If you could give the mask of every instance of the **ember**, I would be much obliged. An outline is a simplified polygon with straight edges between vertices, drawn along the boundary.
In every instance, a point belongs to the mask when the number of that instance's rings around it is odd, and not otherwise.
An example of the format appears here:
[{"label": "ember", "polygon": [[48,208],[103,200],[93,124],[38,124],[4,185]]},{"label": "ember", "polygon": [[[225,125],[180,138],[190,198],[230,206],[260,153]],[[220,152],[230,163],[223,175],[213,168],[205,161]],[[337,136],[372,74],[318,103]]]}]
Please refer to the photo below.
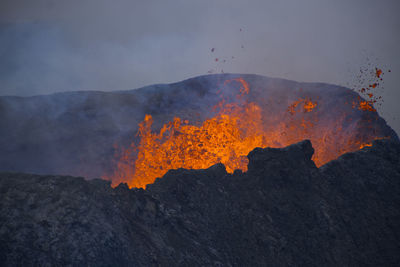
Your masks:
[{"label": "ember", "polygon": [[298,104],[303,104],[303,112],[311,112],[317,105],[317,103],[316,102],[312,102],[309,98],[305,98],[305,99],[300,98],[300,99],[296,101],[288,107],[288,112],[293,115],[295,112],[296,114],[296,108],[300,105]]},{"label": "ember", "polygon": [[380,77],[382,74],[383,73],[381,69],[377,68],[375,68],[376,72],[376,77],[379,78],[380,78]]},{"label": "ember", "polygon": [[[382,96],[377,95],[382,94],[383,86],[383,78],[384,74],[385,74],[381,68],[376,67],[372,69],[370,67],[371,64],[368,64],[368,67],[360,68],[360,74],[358,77],[358,82],[354,86],[355,88],[353,89],[365,97],[368,96],[371,100],[365,101],[359,99],[359,103],[354,104],[361,110],[372,111],[376,111],[373,105],[377,106],[378,108],[382,105],[383,101]],[[370,93],[372,89],[375,93]],[[368,82],[368,86],[367,87],[365,83]],[[392,72],[389,69],[388,72]],[[360,89],[358,88],[363,87]]]}]

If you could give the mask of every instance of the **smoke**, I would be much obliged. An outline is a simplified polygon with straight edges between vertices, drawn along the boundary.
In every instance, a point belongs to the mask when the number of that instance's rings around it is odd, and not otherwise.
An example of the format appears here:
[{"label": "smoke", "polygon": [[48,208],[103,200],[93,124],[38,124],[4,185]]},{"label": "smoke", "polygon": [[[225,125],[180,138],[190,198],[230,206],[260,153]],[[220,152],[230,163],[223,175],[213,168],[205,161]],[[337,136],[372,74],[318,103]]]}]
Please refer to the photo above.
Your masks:
[{"label": "smoke", "polygon": [[184,54],[189,54],[188,50],[193,48],[189,39],[180,36],[152,35],[146,36],[128,46],[120,43],[103,41],[95,45],[79,46],[69,43],[68,39],[60,30],[53,26],[40,23],[24,23],[16,25],[3,25],[0,30],[1,75],[1,93],[9,95],[33,95],[64,91],[87,90],[106,90],[131,89],[150,83],[154,74],[161,82],[171,81],[171,77],[175,77],[171,72],[171,65],[175,66],[173,71],[180,72],[185,71],[184,67],[189,64]]},{"label": "smoke", "polygon": [[400,18],[397,13],[400,3],[394,0],[376,1],[325,1],[315,0],[299,1],[295,0],[279,1],[181,1],[119,1],[93,0],[64,2],[48,0],[29,1],[25,0],[3,0],[0,5],[0,95],[14,95],[25,96],[75,90],[102,90],[106,91],[132,89],[155,83],[168,83],[211,72],[251,73],[300,81],[326,82],[349,86],[367,57],[372,58],[378,67],[383,64],[392,70],[392,76],[388,75],[385,82],[385,103],[380,112],[399,133],[400,130],[400,111],[397,104],[400,94],[398,90],[400,65],[400,52],[396,46],[400,41]]}]

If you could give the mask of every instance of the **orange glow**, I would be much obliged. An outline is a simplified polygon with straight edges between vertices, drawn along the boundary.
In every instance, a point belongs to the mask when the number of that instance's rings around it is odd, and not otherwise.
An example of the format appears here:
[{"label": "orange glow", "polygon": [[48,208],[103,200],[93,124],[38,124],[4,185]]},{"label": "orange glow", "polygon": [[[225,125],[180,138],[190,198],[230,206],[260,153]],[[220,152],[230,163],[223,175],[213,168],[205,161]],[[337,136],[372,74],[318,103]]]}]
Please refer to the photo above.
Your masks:
[{"label": "orange glow", "polygon": [[361,144],[360,146],[360,150],[361,149],[365,147],[372,147],[372,143],[364,143],[366,144]]},{"label": "orange glow", "polygon": [[288,112],[293,115],[294,114],[296,113],[296,108],[300,105],[298,104],[303,104],[303,112],[311,112],[317,105],[317,103],[316,102],[312,102],[309,98],[301,98],[291,104],[288,108]]},{"label": "orange glow", "polygon": [[376,69],[376,74],[375,72],[377,79],[378,77],[379,79],[382,74],[383,73],[381,69],[377,68]]},{"label": "orange glow", "polygon": [[371,111],[376,112],[376,110],[373,106],[373,101],[360,101],[358,109],[359,108],[361,110],[367,111]]},{"label": "orange glow", "polygon": [[311,139],[315,151],[313,159],[318,167],[344,153],[360,149],[360,141],[349,139],[347,133],[342,132],[341,125],[345,119],[316,132],[312,129],[318,122],[317,112],[318,103],[307,97],[300,98],[288,104],[286,115],[273,127],[267,127],[263,121],[263,109],[255,103],[246,101],[245,97],[250,91],[249,85],[242,77],[224,82],[228,84],[239,85],[239,92],[236,103],[229,103],[223,98],[215,108],[216,115],[198,125],[191,125],[189,121],[176,117],[170,122],[163,125],[158,133],[151,130],[153,119],[151,115],[146,115],[143,122],[139,124],[138,136],[140,140],[137,144],[133,143],[119,155],[114,173],[109,177],[115,186],[124,181],[131,187],[145,188],[147,184],[153,183],[156,178],[161,177],[170,169],[184,168],[189,169],[202,169],[207,168],[217,163],[223,163],[230,174],[238,168],[246,172],[248,163],[247,154],[256,147],[283,147],[305,139]]},{"label": "orange glow", "polygon": [[[373,143],[374,142],[369,142],[367,143],[363,143],[360,145],[360,149],[361,149],[365,147],[372,147]],[[373,140],[377,140],[390,139],[390,136],[386,136],[384,137],[377,137],[373,138]]]}]

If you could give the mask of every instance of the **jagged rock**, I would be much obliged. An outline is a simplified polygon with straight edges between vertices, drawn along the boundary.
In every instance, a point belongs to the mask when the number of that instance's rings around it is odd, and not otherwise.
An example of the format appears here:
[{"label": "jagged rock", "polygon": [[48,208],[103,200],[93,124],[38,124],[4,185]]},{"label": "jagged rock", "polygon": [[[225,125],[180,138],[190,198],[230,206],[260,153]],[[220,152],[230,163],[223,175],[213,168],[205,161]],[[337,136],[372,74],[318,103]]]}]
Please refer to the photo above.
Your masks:
[{"label": "jagged rock", "polygon": [[311,160],[313,149],[308,140],[281,149],[257,148],[249,154],[249,172],[237,171],[233,174],[227,173],[223,164],[218,164],[204,170],[171,170],[162,178],[144,189],[129,189],[125,183],[112,189],[107,181],[60,176],[47,176],[13,173],[0,173],[0,263],[7,266],[43,265],[140,266],[158,265],[165,266],[187,265],[228,266],[399,266],[400,259],[400,143],[388,140],[376,140],[372,146],[353,153],[348,153],[318,169]]},{"label": "jagged rock", "polygon": [[[249,161],[248,168],[248,175],[254,175],[261,173],[270,172],[269,176],[272,176],[271,172],[279,171],[278,176],[290,177],[288,174],[294,171],[298,172],[302,170],[310,170],[317,167],[311,159],[314,152],[314,150],[309,140],[304,140],[304,141],[294,144],[282,149],[274,148],[256,148],[248,154]],[[286,175],[283,174],[284,171]]]}]

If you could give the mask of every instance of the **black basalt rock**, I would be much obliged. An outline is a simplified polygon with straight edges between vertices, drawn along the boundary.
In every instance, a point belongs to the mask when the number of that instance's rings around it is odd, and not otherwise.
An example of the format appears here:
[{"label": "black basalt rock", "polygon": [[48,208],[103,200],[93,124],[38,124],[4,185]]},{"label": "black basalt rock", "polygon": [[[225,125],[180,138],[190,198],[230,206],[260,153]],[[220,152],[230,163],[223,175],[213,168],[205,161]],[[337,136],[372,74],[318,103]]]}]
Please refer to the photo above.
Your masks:
[{"label": "black basalt rock", "polygon": [[314,152],[314,150],[309,140],[304,140],[304,141],[291,145],[282,149],[278,148],[256,148],[249,153],[248,156],[249,162],[248,166],[248,170],[249,174],[255,173],[259,172],[263,170],[267,170],[278,168],[283,168],[307,167],[315,168],[315,165],[311,158]]},{"label": "black basalt rock", "polygon": [[0,173],[0,266],[222,266],[400,266],[400,143],[392,140],[376,140],[372,146],[347,154],[319,168],[312,161],[313,150],[310,141],[306,140],[281,149],[273,148],[257,148],[248,154],[249,164],[247,172],[235,171],[232,175],[226,172],[224,165],[218,164],[203,170],[173,169],[145,189],[130,189],[123,183],[113,189],[107,181],[61,176],[50,176],[13,173]]}]

